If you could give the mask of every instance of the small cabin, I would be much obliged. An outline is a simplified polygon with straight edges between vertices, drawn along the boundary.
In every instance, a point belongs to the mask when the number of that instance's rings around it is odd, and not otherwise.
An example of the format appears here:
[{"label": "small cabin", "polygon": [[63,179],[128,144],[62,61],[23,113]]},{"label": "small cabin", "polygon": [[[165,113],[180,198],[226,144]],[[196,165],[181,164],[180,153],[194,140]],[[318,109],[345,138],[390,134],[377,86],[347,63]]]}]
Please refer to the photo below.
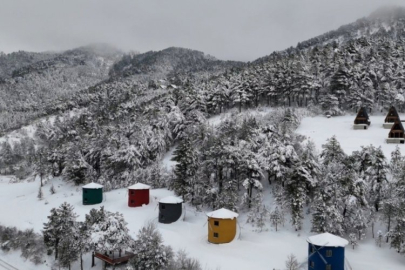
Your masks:
[{"label": "small cabin", "polygon": [[151,186],[140,183],[138,183],[129,187],[128,188],[128,206],[131,207],[139,207],[143,205],[147,205],[149,204],[150,196],[150,187]]},{"label": "small cabin", "polygon": [[183,200],[180,198],[172,196],[171,196],[163,198],[159,202],[159,216],[158,220],[160,223],[169,224],[175,222],[181,217],[182,213],[182,206]]},{"label": "small cabin", "polygon": [[400,118],[398,113],[395,107],[393,106],[391,106],[388,112],[384,122],[383,127],[387,129],[391,129],[395,122],[400,122]]},{"label": "small cabin", "polygon": [[237,229],[237,220],[238,214],[225,208],[220,209],[209,213],[207,213],[208,221],[208,241],[211,243],[219,244],[232,242],[231,241],[235,238]]},{"label": "small cabin", "polygon": [[95,183],[92,182],[82,187],[83,199],[83,205],[92,205],[101,203],[103,200],[103,186],[99,184]]},{"label": "small cabin", "polygon": [[356,117],[354,121],[354,125],[353,128],[356,129],[368,129],[368,127],[371,123],[369,119],[369,117],[366,108],[362,107],[358,112]]},{"label": "small cabin", "polygon": [[386,141],[387,143],[391,143],[404,144],[405,140],[404,135],[404,128],[401,122],[400,121],[396,121],[391,128],[391,129],[388,135],[388,139]]},{"label": "small cabin", "polygon": [[94,251],[92,255],[92,263],[91,267],[93,267],[96,265],[95,262],[95,258],[99,259],[104,262],[105,265],[109,265],[114,267],[121,264],[126,263],[132,258],[136,255],[135,254],[131,252],[127,251],[121,252],[123,251],[107,252],[102,252]]},{"label": "small cabin", "polygon": [[307,239],[308,245],[308,270],[344,270],[350,268],[345,268],[346,263],[345,256],[345,248],[349,243],[346,239],[339,237],[329,233],[323,233],[313,236],[312,236]]}]

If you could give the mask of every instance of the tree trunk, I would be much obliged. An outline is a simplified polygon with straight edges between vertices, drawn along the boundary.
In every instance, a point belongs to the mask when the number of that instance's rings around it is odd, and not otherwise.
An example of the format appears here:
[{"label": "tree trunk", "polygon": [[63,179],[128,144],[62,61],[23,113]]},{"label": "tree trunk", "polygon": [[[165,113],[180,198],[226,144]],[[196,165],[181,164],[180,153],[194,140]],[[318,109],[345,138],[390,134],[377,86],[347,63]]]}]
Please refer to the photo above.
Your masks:
[{"label": "tree trunk", "polygon": [[[391,222],[391,216],[389,216],[388,219],[387,228],[387,232],[391,231],[390,230]],[[389,237],[387,234],[386,242],[388,243],[389,241]]]},{"label": "tree trunk", "polygon": [[267,171],[268,175],[268,181],[270,185],[272,184],[271,179],[271,175],[270,171]]},{"label": "tree trunk", "polygon": [[374,223],[373,221],[371,225],[372,233],[372,238],[374,239],[375,238],[374,231]]},{"label": "tree trunk", "polygon": [[55,260],[59,259],[58,258],[58,242],[60,241],[56,241],[55,244],[54,249],[55,247]]}]

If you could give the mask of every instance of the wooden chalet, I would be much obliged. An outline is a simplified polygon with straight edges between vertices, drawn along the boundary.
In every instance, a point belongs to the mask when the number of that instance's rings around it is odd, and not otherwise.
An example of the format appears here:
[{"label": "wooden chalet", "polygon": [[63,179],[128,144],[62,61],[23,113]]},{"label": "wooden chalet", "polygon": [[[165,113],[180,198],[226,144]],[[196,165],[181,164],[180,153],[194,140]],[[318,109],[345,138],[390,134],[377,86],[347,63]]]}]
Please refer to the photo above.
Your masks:
[{"label": "wooden chalet", "polygon": [[368,129],[368,126],[372,123],[369,121],[369,117],[366,108],[362,107],[358,112],[356,117],[354,121],[354,125],[353,128],[356,129]]},{"label": "wooden chalet", "polygon": [[131,258],[135,256],[135,254],[131,252],[126,251],[124,252],[108,252],[102,253],[95,251],[92,256],[92,267],[96,265],[95,264],[94,258],[98,258],[99,259],[107,264],[114,266],[120,264],[127,263]]},{"label": "wooden chalet", "polygon": [[383,127],[387,129],[391,129],[395,122],[400,122],[400,118],[398,113],[395,107],[393,106],[392,105],[388,112],[384,122]]},{"label": "wooden chalet", "polygon": [[391,128],[391,129],[388,135],[387,143],[393,143],[404,144],[405,140],[404,135],[405,131],[403,126],[401,122],[400,121],[396,121]]}]

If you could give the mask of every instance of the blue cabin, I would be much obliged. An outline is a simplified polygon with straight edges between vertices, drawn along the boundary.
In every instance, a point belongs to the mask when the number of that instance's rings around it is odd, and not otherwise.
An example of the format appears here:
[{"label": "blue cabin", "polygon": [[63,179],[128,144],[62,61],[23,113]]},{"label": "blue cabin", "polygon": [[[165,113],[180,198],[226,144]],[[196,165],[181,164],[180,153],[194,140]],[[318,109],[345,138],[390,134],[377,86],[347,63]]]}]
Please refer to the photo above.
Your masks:
[{"label": "blue cabin", "polygon": [[349,268],[345,268],[346,263],[345,260],[345,246],[349,244],[347,240],[329,233],[323,233],[318,235],[312,236],[307,239],[308,244],[308,270],[344,270]]}]

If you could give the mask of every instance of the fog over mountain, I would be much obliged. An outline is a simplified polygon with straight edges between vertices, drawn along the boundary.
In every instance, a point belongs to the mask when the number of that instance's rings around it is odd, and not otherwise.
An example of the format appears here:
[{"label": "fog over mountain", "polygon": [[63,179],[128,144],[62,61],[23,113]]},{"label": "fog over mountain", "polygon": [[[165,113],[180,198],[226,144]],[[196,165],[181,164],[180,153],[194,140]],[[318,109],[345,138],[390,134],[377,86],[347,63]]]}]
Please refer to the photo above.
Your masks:
[{"label": "fog over mountain", "polygon": [[65,50],[97,42],[108,43],[126,51],[133,50],[141,52],[152,50],[160,50],[173,46],[199,50],[225,60],[251,61],[277,50],[282,50],[291,46],[296,46],[298,42],[311,38],[368,15],[374,10],[383,5],[403,5],[403,0],[343,0],[339,1],[321,0],[260,0],[246,1],[242,0],[200,1],[175,0],[171,1],[157,1],[121,0],[117,1],[93,0],[80,1],[76,0],[66,1],[31,0],[12,1],[2,0],[0,4],[0,51],[9,52],[21,50],[34,51]]}]

